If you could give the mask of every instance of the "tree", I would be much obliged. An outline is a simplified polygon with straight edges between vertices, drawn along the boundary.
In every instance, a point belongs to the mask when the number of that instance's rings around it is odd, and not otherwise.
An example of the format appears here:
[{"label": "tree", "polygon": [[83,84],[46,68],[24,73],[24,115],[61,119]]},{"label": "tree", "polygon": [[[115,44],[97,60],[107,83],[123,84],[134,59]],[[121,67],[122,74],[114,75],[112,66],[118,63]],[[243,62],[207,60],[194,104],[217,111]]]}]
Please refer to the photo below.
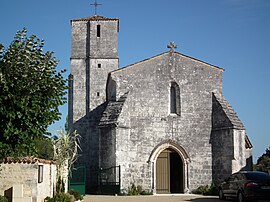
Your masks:
[{"label": "tree", "polygon": [[27,30],[23,29],[22,31],[18,31],[9,47],[5,51],[3,45],[0,44],[0,93],[1,91],[0,101],[0,158],[8,156],[25,156],[35,154],[35,145],[34,140],[48,134],[47,129],[55,120],[59,120],[61,115],[59,111],[58,107],[66,102],[66,81],[63,77],[64,70],[57,72],[56,67],[58,63],[52,52],[43,52],[44,42],[34,35],[27,37]]},{"label": "tree", "polygon": [[45,136],[41,138],[36,138],[34,141],[36,152],[36,156],[39,158],[50,160],[54,159],[53,158],[53,141],[54,141],[51,137],[47,137]]},{"label": "tree", "polygon": [[267,172],[269,167],[270,167],[270,147],[267,149],[266,149],[265,153],[260,156],[257,161],[257,166],[258,170],[262,171]]}]

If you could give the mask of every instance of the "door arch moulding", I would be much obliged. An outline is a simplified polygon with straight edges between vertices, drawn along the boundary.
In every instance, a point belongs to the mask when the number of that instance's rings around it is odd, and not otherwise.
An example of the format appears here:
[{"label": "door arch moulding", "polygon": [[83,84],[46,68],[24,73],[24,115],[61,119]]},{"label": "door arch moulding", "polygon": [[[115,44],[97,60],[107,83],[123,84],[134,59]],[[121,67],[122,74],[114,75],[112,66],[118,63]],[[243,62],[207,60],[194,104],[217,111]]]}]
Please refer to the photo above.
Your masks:
[{"label": "door arch moulding", "polygon": [[164,141],[157,145],[152,151],[147,162],[147,163],[151,165],[152,173],[152,179],[151,177],[152,185],[152,189],[154,194],[156,194],[156,178],[157,180],[156,173],[156,164],[158,156],[166,149],[171,149],[178,153],[183,163],[183,178],[184,184],[183,182],[184,189],[184,193],[189,193],[189,168],[188,166],[190,162],[190,159],[188,154],[184,148],[175,142],[171,140],[167,140],[169,141]]}]

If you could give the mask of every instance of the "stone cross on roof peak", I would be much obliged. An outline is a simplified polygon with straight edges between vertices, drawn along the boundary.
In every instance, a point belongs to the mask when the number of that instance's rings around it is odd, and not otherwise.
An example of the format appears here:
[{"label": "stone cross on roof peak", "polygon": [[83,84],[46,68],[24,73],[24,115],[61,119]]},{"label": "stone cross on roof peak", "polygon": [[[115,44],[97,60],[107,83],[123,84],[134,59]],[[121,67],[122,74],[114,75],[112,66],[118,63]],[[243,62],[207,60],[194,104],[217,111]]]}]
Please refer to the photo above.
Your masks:
[{"label": "stone cross on roof peak", "polygon": [[175,50],[177,48],[177,46],[174,42],[170,42],[170,44],[166,46],[168,47],[166,48],[170,48],[170,52],[174,52],[174,48]]},{"label": "stone cross on roof peak", "polygon": [[96,2],[98,1],[94,0],[96,1],[92,4],[89,4],[95,7],[95,17],[97,14],[97,7],[101,5],[103,5]]}]

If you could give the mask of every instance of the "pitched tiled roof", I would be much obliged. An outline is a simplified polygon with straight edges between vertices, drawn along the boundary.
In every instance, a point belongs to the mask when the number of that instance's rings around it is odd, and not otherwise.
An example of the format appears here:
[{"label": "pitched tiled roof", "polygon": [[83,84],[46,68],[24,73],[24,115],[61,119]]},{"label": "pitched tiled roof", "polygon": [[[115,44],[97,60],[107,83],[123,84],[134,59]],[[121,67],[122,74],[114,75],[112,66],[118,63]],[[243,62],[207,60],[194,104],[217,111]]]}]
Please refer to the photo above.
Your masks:
[{"label": "pitched tiled roof", "polygon": [[249,139],[247,135],[246,134],[245,141],[245,147],[249,149],[253,148],[253,146]]},{"label": "pitched tiled roof", "polygon": [[243,129],[244,130],[245,129],[243,124],[240,120],[236,113],[232,107],[225,98],[221,95],[213,94],[213,118],[212,116],[213,122],[213,127],[214,129],[227,128]]},{"label": "pitched tiled roof", "polygon": [[102,117],[100,121],[99,126],[102,127],[110,125],[117,125],[118,121],[118,118],[122,110],[122,108],[127,97],[128,93],[125,93],[124,95],[120,97],[118,101],[109,101],[105,110],[102,115]]},{"label": "pitched tiled roof", "polygon": [[7,157],[1,160],[0,162],[3,163],[16,163],[33,164],[37,163],[50,164],[55,164],[55,161],[51,160],[49,160],[38,158],[32,156],[29,156],[25,157],[16,157],[18,158],[12,157]]},{"label": "pitched tiled roof", "polygon": [[73,21],[109,21],[107,20],[117,21],[120,19],[116,18],[108,18],[101,16],[93,15],[95,16],[91,16],[84,18],[70,20]]}]

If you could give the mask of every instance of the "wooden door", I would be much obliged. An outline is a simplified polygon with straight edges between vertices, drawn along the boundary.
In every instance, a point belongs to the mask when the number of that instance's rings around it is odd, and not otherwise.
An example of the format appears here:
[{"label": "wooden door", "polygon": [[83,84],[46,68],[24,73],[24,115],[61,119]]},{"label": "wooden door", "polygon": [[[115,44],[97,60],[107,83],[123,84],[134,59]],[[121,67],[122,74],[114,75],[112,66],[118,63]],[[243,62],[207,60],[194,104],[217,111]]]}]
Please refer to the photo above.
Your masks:
[{"label": "wooden door", "polygon": [[169,150],[164,150],[158,157],[156,163],[156,192],[159,193],[170,193],[170,155]]}]

